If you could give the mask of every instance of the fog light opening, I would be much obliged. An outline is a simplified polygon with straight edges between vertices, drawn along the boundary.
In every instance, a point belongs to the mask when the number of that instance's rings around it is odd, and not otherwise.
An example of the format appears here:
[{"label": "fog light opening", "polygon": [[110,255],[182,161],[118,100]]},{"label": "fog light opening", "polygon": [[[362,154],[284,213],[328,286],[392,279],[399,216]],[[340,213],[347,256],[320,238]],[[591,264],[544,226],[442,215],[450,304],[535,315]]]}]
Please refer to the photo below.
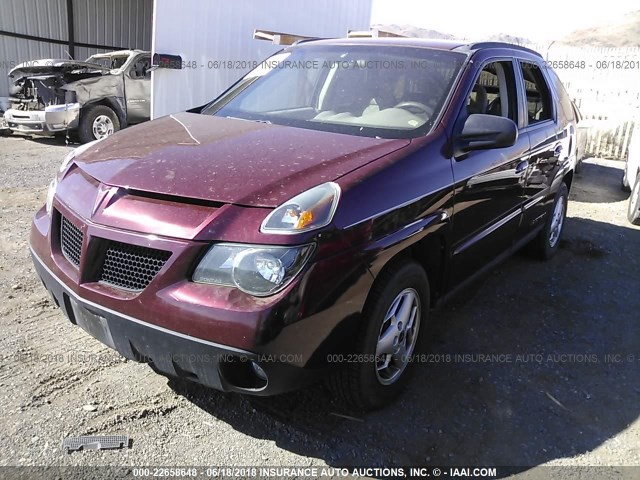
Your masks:
[{"label": "fog light opening", "polygon": [[265,382],[267,382],[268,378],[265,372],[260,365],[256,362],[252,360],[251,362],[251,366],[256,376],[261,380]]},{"label": "fog light opening", "polygon": [[231,357],[220,362],[219,369],[220,374],[225,383],[237,390],[254,391],[260,391],[265,389],[268,384],[268,377],[265,371],[256,361],[243,357]]}]

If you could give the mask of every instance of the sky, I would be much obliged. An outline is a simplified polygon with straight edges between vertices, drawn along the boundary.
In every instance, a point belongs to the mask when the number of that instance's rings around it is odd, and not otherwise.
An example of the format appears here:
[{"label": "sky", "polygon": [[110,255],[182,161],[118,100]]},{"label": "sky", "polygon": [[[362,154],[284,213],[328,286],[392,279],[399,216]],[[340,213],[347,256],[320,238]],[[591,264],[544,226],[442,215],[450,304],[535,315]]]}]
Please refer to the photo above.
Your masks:
[{"label": "sky", "polygon": [[476,0],[442,0],[434,2],[423,0],[373,0],[372,24],[406,24],[435,30],[468,39],[481,39],[486,36],[502,33],[531,39],[535,41],[557,39],[577,29],[614,22],[623,18],[625,13],[640,10],[640,0],[608,0],[605,8],[593,8],[599,3],[561,0],[539,0],[519,2],[512,0],[488,0],[484,2]]}]

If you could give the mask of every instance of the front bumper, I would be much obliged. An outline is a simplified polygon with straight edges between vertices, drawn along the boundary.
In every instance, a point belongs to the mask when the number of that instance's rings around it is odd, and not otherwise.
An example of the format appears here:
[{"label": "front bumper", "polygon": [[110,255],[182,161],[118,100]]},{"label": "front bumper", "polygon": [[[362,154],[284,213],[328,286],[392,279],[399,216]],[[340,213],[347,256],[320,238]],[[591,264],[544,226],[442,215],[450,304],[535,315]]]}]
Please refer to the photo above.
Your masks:
[{"label": "front bumper", "polygon": [[[56,194],[51,216],[42,209],[33,217],[30,244],[36,270],[48,291],[70,320],[128,358],[151,363],[153,368],[167,375],[181,377],[221,390],[266,395],[292,390],[313,381],[330,366],[331,353],[339,353],[350,347],[359,322],[359,316],[373,279],[362,259],[350,251],[344,251],[322,260],[315,260],[282,292],[267,298],[253,297],[233,288],[199,284],[189,281],[193,265],[210,246],[209,242],[176,239],[108,227],[85,219],[92,217],[89,211],[80,216],[58,200],[60,194],[72,203],[91,207],[90,202],[75,200],[71,193],[87,199],[87,193],[80,187]],[[123,242],[172,252],[171,258],[144,290],[137,292],[122,290],[99,281],[95,274],[100,269],[105,241]],[[76,267],[62,254],[60,246],[60,223],[62,215],[84,232],[80,265]],[[268,377],[266,384],[257,381],[262,373],[251,365],[254,360]],[[155,230],[161,231],[160,212],[155,212]]]},{"label": "front bumper", "polygon": [[5,120],[12,131],[25,133],[38,134],[48,134],[75,128],[79,125],[80,106],[77,102],[71,104],[50,106],[42,110],[35,111],[10,109],[4,113]]},{"label": "front bumper", "polygon": [[[318,376],[319,372],[296,367],[286,362],[288,355],[266,356],[186,335],[125,315],[84,299],[67,287],[44,263],[32,249],[31,254],[37,274],[54,301],[63,311],[70,321],[106,345],[116,350],[126,358],[139,362],[149,363],[157,372],[172,377],[181,378],[223,391],[232,391],[260,395],[270,395],[284,392],[311,382]],[[257,374],[254,365],[259,365],[263,372],[267,372],[267,380]]]}]

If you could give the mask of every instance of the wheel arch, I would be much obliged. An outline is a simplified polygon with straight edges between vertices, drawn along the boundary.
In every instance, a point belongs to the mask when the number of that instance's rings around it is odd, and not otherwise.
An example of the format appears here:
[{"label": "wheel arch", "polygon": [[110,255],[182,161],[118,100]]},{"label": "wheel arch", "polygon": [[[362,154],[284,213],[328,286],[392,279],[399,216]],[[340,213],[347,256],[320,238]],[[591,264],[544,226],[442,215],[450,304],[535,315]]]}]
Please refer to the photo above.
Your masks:
[{"label": "wheel arch", "polygon": [[570,193],[575,172],[576,171],[572,170],[568,172],[567,172],[563,178],[563,182],[566,184],[569,191]]},{"label": "wheel arch", "polygon": [[379,281],[384,277],[383,273],[394,267],[399,263],[405,261],[414,261],[423,268],[427,276],[429,284],[429,294],[432,304],[443,293],[444,285],[446,257],[446,245],[444,233],[436,232],[427,235],[415,242],[408,244],[402,242],[389,249],[378,256],[371,270],[375,278],[365,304],[370,301],[370,295]]},{"label": "wheel arch", "polygon": [[126,128],[127,124],[127,116],[121,104],[116,97],[104,97],[92,100],[82,105],[81,110],[81,115],[92,107],[94,106],[101,105],[105,106],[113,110],[118,118],[120,125],[120,129]]}]

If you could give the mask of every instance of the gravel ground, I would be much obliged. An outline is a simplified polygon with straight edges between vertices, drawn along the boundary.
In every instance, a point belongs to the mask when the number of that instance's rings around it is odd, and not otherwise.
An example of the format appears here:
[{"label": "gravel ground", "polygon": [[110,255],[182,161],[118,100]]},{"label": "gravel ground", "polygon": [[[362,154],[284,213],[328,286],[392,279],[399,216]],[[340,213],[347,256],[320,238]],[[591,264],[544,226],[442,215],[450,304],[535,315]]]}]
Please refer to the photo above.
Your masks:
[{"label": "gravel ground", "polygon": [[[0,355],[0,391],[3,414],[0,420],[0,465],[312,465],[323,466],[432,464],[437,465],[511,465],[529,467],[544,465],[640,465],[640,336],[637,324],[640,307],[640,230],[625,221],[627,195],[619,189],[622,163],[589,159],[573,184],[563,246],[554,261],[542,264],[517,254],[446,307],[432,315],[432,358],[417,367],[417,374],[401,399],[387,409],[362,416],[334,403],[322,385],[284,396],[262,399],[220,393],[157,376],[148,366],[127,361],[75,327],[54,306],[34,274],[27,247],[31,216],[44,201],[46,187],[69,148],[53,139],[0,138],[0,214],[3,227],[0,231]],[[91,434],[123,434],[134,439],[130,448],[116,451],[88,451],[65,455],[60,447],[63,437]],[[503,354],[501,359],[479,356]]]}]

